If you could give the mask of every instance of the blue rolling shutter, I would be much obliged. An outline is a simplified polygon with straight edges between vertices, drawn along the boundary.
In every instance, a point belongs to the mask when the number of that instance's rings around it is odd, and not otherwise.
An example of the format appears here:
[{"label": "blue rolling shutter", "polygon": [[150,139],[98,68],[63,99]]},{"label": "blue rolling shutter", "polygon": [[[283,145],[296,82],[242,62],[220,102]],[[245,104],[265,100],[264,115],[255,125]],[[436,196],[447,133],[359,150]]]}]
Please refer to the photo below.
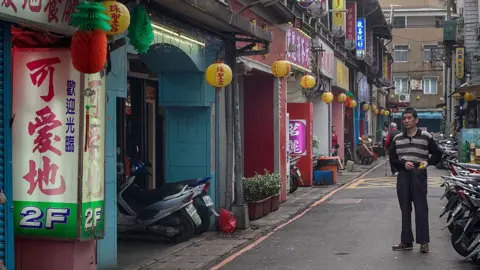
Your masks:
[{"label": "blue rolling shutter", "polygon": [[0,100],[0,187],[4,192],[7,199],[7,203],[0,206],[0,260],[3,261],[8,270],[14,269],[14,255],[13,216],[12,168],[11,163],[12,153],[10,119],[12,99],[11,82],[11,28],[10,24],[5,22],[0,22]]}]

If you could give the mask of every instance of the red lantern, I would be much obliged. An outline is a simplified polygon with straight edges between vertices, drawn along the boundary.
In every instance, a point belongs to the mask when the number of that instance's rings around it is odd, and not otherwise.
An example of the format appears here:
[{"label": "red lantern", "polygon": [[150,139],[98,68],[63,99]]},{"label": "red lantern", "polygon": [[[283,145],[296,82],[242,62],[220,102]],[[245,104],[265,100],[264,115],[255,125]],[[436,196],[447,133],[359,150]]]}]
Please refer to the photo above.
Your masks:
[{"label": "red lantern", "polygon": [[76,70],[86,74],[91,74],[99,72],[103,69],[106,61],[107,53],[107,37],[104,31],[98,30],[89,31],[77,30],[72,38],[71,47],[71,51],[72,63]]},{"label": "red lantern", "polygon": [[350,108],[350,104],[352,100],[348,95],[344,103],[345,104],[345,108]]}]

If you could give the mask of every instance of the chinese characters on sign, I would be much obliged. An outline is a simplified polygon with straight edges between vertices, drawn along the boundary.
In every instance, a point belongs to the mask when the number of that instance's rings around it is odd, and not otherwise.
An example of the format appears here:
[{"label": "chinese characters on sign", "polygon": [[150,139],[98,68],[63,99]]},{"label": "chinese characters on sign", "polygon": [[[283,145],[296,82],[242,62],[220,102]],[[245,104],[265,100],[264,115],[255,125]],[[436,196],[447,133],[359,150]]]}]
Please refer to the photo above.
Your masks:
[{"label": "chinese characters on sign", "polygon": [[317,37],[315,41],[316,45],[324,49],[324,51],[319,53],[318,56],[318,61],[320,68],[321,73],[327,77],[332,79],[333,77],[334,79],[335,66],[334,62],[335,62],[334,52],[333,49],[319,38]]},{"label": "chinese characters on sign", "polygon": [[351,48],[351,49],[355,48],[356,40],[356,15],[357,3],[355,2],[347,2],[346,5],[347,14],[346,23],[346,28],[345,45],[347,48]]},{"label": "chinese characters on sign", "polygon": [[293,155],[306,155],[306,151],[307,143],[306,145],[307,132],[306,121],[304,120],[290,120],[289,123],[289,153]]},{"label": "chinese characters on sign", "polygon": [[68,49],[14,49],[15,60],[13,64],[13,113],[16,117],[12,126],[13,140],[13,164],[15,224],[15,233],[19,235],[58,237],[63,238],[75,238],[75,231],[77,194],[78,154],[76,145],[69,145],[68,140],[74,141],[78,133],[75,128],[78,123],[74,117],[78,111],[75,105],[75,86],[79,79],[80,75],[71,64],[70,53]]},{"label": "chinese characters on sign", "polygon": [[333,11],[332,16],[332,31],[334,35],[340,37],[344,35],[345,33],[345,11],[344,13],[345,7],[345,0],[332,0]]},{"label": "chinese characters on sign", "polygon": [[218,65],[216,71],[217,75],[216,77],[218,85],[223,85],[224,83],[224,68],[220,65]]},{"label": "chinese characters on sign", "polygon": [[349,88],[349,68],[345,65],[343,61],[337,58],[336,59],[336,85],[339,87],[345,90],[348,90]]},{"label": "chinese characters on sign", "polygon": [[68,24],[70,20],[71,13],[75,11],[74,7],[78,4],[78,0],[2,0],[0,6],[0,14],[8,15],[19,20],[39,24],[50,25],[54,27],[61,28],[64,30],[69,28]]},{"label": "chinese characters on sign", "polygon": [[294,44],[296,47],[296,51],[290,52],[292,51],[287,51],[286,60],[294,64],[309,70],[311,69],[310,64],[311,66],[311,50],[310,52],[311,44],[311,39],[307,36],[295,28],[289,27],[286,34],[286,40],[287,48],[290,44]]},{"label": "chinese characters on sign", "polygon": [[104,149],[105,125],[105,82],[104,71],[98,73],[85,75],[85,83],[90,91],[90,93],[84,95],[84,103],[88,108],[88,113],[83,120],[83,123],[87,133],[85,147],[83,155],[82,190],[82,218],[81,239],[100,238],[104,236],[104,175],[105,153]]},{"label": "chinese characters on sign", "polygon": [[365,41],[366,41],[365,37],[366,31],[365,18],[358,18],[356,24],[356,53],[357,57],[364,56],[365,54]]},{"label": "chinese characters on sign", "polygon": [[455,53],[455,72],[456,76],[458,79],[462,79],[464,77],[465,69],[465,49],[463,48],[456,48]]},{"label": "chinese characters on sign", "polygon": [[111,32],[118,32],[119,30],[120,23],[119,22],[120,16],[122,15],[119,7],[117,4],[112,4],[108,6],[108,12],[111,18],[112,22],[110,23],[111,27]]}]

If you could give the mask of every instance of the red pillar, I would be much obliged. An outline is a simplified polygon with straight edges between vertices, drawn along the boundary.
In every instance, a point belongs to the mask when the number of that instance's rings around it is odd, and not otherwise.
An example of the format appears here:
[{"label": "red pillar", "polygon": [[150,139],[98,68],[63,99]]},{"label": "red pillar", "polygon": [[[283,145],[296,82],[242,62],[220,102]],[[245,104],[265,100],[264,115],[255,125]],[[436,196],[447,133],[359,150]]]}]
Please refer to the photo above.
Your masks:
[{"label": "red pillar", "polygon": [[[305,132],[305,152],[299,155],[302,157],[298,161],[297,165],[302,175],[303,186],[309,186],[313,185],[313,161],[312,157],[313,137],[313,103],[287,103],[287,109],[289,114],[290,124],[292,121],[299,120],[304,121],[306,127]],[[292,138],[291,133],[290,136]]]}]

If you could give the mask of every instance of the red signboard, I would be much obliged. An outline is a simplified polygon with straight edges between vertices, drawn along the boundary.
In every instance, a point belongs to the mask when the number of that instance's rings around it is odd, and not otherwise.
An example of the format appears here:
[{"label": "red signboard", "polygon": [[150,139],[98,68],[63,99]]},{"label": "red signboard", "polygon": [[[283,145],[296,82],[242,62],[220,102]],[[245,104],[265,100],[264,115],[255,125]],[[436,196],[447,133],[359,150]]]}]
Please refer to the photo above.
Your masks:
[{"label": "red signboard", "polygon": [[345,39],[345,44],[347,48],[351,48],[355,46],[356,42],[356,23],[357,15],[356,17],[357,7],[356,2],[347,2],[346,5],[347,14],[346,17],[346,24],[345,28],[346,32]]},{"label": "red signboard", "polygon": [[293,27],[288,27],[286,34],[286,45],[288,49],[290,44],[294,44],[296,48],[295,51],[288,51],[286,56],[286,60],[290,62],[306,69],[310,70],[311,58],[311,50],[310,52],[311,44],[311,38],[297,29]]}]

